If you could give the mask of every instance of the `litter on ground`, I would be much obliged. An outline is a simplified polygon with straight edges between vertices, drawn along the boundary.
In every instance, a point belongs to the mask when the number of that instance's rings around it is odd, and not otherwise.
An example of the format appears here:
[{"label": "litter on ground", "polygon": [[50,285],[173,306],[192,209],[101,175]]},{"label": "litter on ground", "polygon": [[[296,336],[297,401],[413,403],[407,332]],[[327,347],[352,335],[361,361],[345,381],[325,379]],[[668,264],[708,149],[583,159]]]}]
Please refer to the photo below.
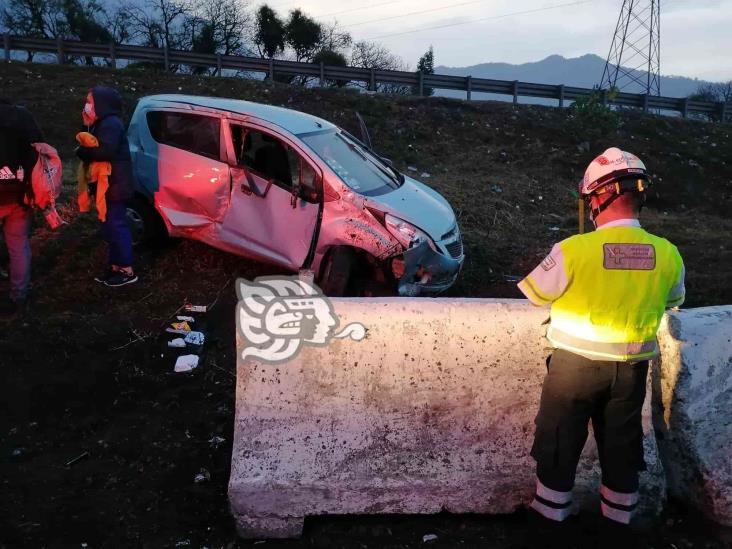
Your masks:
[{"label": "litter on ground", "polygon": [[189,372],[193,370],[198,366],[199,358],[197,355],[190,354],[192,355],[183,355],[178,357],[175,364],[174,371],[177,373],[182,373]]}]

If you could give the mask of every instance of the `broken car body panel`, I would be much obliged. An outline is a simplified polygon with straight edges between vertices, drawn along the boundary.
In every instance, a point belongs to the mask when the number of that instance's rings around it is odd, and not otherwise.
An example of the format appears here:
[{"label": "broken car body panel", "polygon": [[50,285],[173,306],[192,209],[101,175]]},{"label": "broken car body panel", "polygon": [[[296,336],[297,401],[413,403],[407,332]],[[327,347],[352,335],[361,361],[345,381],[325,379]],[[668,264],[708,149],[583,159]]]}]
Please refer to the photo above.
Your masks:
[{"label": "broken car body panel", "polygon": [[[128,131],[139,193],[152,201],[171,235],[198,239],[217,248],[295,270],[306,268],[319,272],[322,261],[335,246],[349,246],[376,259],[388,270],[394,258],[403,259],[405,267],[398,279],[401,294],[434,294],[447,289],[456,279],[464,258],[455,216],[448,202],[438,193],[415,180],[400,176],[377,156],[329,122],[297,111],[238,100],[177,95],[158,95],[140,99]],[[387,214],[404,225],[406,237],[383,222]],[[419,234],[421,239],[409,240],[410,230]]]}]

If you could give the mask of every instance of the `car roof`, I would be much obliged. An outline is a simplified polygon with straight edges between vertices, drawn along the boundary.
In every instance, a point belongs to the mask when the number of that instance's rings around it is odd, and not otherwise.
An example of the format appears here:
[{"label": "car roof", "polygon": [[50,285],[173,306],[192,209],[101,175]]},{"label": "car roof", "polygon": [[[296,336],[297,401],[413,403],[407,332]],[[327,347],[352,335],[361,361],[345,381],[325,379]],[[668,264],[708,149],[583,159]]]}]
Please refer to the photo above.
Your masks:
[{"label": "car roof", "polygon": [[338,129],[335,125],[317,117],[291,109],[236,99],[175,94],[159,94],[141,98],[141,104],[147,107],[152,103],[162,103],[160,107],[172,107],[178,105],[191,105],[255,117],[277,125],[295,135],[328,129]]}]

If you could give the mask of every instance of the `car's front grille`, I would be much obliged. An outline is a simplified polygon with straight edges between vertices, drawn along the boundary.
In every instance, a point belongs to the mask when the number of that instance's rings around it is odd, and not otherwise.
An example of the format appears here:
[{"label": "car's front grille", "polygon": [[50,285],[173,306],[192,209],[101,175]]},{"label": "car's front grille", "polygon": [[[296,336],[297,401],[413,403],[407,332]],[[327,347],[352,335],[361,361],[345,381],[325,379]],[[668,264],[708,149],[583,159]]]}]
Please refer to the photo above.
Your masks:
[{"label": "car's front grille", "polygon": [[446,244],[445,247],[452,258],[460,258],[463,254],[463,247],[461,239],[458,239],[453,242]]}]

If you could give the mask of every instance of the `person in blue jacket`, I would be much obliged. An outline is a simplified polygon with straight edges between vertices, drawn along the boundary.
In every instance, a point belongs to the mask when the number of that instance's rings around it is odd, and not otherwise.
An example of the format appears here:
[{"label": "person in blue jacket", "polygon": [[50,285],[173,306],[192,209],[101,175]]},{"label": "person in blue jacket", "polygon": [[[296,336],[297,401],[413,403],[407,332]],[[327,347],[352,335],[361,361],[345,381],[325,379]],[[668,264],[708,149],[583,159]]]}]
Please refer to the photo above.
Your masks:
[{"label": "person in blue jacket", "polygon": [[131,159],[126,131],[120,116],[122,111],[122,98],[116,90],[107,87],[97,86],[89,91],[82,114],[84,124],[100,143],[98,147],[78,147],[75,154],[84,162],[111,162],[111,175],[109,179],[109,187],[105,195],[107,207],[106,219],[102,224],[101,236],[109,245],[108,267],[95,280],[110,287],[118,287],[137,282],[138,278],[133,269],[132,237],[127,222],[126,203],[133,195],[133,181]]}]

